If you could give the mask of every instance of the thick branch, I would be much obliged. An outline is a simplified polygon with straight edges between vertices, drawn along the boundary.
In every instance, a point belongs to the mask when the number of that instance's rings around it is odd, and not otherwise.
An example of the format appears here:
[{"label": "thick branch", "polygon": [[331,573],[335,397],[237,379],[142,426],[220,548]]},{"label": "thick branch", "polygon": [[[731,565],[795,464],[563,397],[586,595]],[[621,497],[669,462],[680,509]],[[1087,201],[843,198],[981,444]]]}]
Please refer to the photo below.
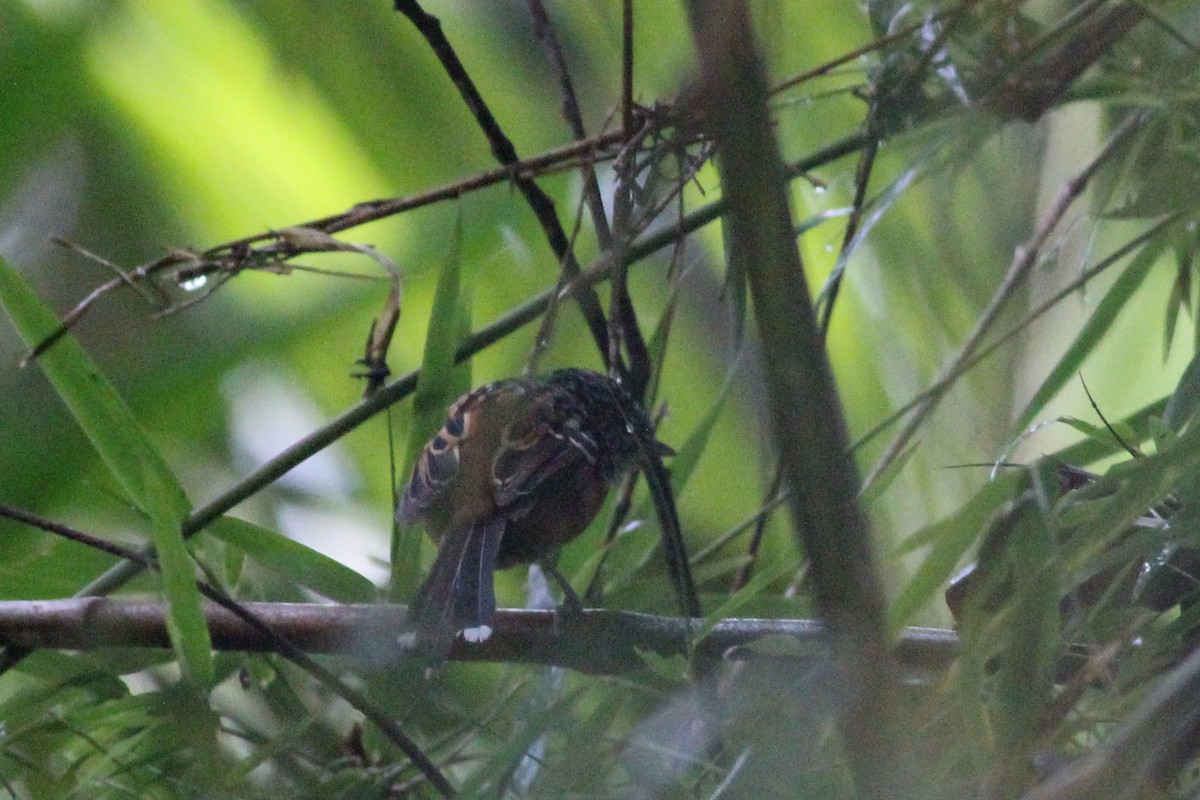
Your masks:
[{"label": "thick branch", "polygon": [[767,87],[744,0],[693,0],[689,8],[699,60],[706,118],[715,136],[723,196],[728,203],[730,269],[744,264],[759,330],[776,443],[797,534],[809,562],[815,606],[829,629],[834,658],[847,697],[839,722],[861,797],[880,799],[906,796],[909,777],[896,718],[895,683],[884,620],[885,596],[878,576],[867,521],[857,501],[858,477],[849,449],[847,429],[804,276],[788,204],[786,172],[775,140],[767,103]]},{"label": "thick branch", "polygon": [[[494,635],[485,643],[467,646],[460,640],[450,654],[451,660],[538,664],[567,667],[590,674],[619,674],[637,670],[645,664],[637,650],[672,655],[687,653],[689,630],[683,619],[605,610],[585,610],[580,618],[563,619],[548,611],[502,610],[496,614]],[[0,602],[0,642],[9,647],[79,650],[113,647],[169,647],[162,605],[159,601],[92,597],[60,600]],[[354,656],[371,661],[394,661],[403,654],[396,641],[405,630],[406,608],[398,605],[336,605],[248,602],[241,605],[276,634],[305,652]],[[695,650],[700,658],[752,657],[752,643],[767,636],[788,636],[805,643],[821,643],[826,639],[820,624],[811,620],[730,619],[719,623]],[[897,655],[907,666],[932,670],[944,670],[957,655],[959,644],[954,631],[926,628],[909,628],[903,637]],[[207,602],[203,608],[216,650],[276,652],[278,639],[268,636],[224,608]],[[824,657],[824,648],[812,648],[810,658]]]}]

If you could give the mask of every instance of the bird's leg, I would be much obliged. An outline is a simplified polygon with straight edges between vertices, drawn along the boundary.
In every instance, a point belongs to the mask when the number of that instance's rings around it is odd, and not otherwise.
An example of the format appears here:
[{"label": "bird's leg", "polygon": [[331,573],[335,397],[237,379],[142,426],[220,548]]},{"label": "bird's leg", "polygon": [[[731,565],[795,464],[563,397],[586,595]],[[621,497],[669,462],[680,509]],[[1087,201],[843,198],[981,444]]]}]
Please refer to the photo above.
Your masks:
[{"label": "bird's leg", "polygon": [[545,574],[549,576],[558,584],[563,594],[563,602],[555,611],[566,618],[577,618],[581,616],[584,609],[583,602],[566,579],[557,568],[552,558],[545,558],[537,562]]}]

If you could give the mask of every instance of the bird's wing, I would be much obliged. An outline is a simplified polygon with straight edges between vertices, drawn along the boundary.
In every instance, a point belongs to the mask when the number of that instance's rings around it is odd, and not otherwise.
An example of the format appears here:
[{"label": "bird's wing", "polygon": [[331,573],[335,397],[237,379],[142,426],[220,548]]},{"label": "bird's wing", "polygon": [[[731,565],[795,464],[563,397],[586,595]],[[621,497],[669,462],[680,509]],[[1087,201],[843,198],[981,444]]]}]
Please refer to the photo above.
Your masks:
[{"label": "bird's wing", "polygon": [[411,524],[424,514],[443,491],[453,483],[459,469],[460,453],[459,446],[472,427],[474,410],[484,390],[477,390],[459,398],[448,410],[447,418],[438,432],[424,447],[418,458],[397,510],[397,517],[402,523]]},{"label": "bird's wing", "polygon": [[538,398],[524,413],[505,427],[492,464],[492,475],[497,506],[502,509],[511,506],[535,491],[554,476],[571,469],[582,460],[594,463],[597,458],[597,441],[585,430],[583,410],[578,403],[556,392]]}]

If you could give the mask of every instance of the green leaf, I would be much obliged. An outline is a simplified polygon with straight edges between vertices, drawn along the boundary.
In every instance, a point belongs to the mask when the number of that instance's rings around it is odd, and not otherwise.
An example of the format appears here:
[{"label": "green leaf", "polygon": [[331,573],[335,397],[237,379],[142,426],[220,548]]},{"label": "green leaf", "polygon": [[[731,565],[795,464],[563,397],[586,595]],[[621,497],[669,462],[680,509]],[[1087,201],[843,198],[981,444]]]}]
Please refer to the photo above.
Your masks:
[{"label": "green leaf", "polygon": [[1093,483],[1070,494],[1057,514],[1057,522],[1061,528],[1072,527],[1083,535],[1064,537],[1066,543],[1061,558],[1067,570],[1076,570],[1110,543],[1118,541],[1146,511],[1179,486],[1180,482],[1200,469],[1200,426],[1190,426],[1181,436],[1156,453],[1114,465],[1105,475]]},{"label": "green leaf", "polygon": [[657,399],[657,392],[661,375],[661,366],[666,360],[667,348],[675,319],[679,294],[682,283],[677,278],[672,281],[670,292],[663,310],[647,343],[647,350],[651,364],[658,366],[660,371],[656,379],[651,381],[645,401],[646,408],[653,408]]},{"label": "green leaf", "polygon": [[1187,366],[1168,402],[1162,418],[1163,423],[1170,429],[1176,432],[1181,431],[1183,427],[1193,416],[1200,400],[1200,352],[1198,352]]},{"label": "green leaf", "polygon": [[860,500],[864,507],[869,508],[881,499],[887,490],[898,476],[903,473],[905,467],[911,460],[918,450],[919,442],[913,442],[904,448],[901,452],[873,482],[862,492]]},{"label": "green leaf", "polygon": [[1120,446],[1125,443],[1132,447],[1137,436],[1131,427],[1120,421],[1110,423],[1111,428],[1093,424],[1073,417],[1061,417],[1059,421],[1078,431],[1099,444],[1105,444],[1114,443]]},{"label": "green leaf", "polygon": [[720,219],[722,240],[725,244],[725,262],[727,266],[724,289],[728,294],[729,302],[733,320],[733,340],[738,347],[744,341],[749,297],[746,265],[742,256],[742,248],[735,246],[734,237],[726,215],[722,215]]},{"label": "green leaf", "polygon": [[852,238],[840,251],[834,267],[818,291],[817,304],[821,308],[831,301],[832,293],[838,290],[848,268],[850,258],[876,225],[906,192],[924,176],[926,172],[938,164],[936,159],[950,140],[948,136],[943,135],[938,137],[913,159],[909,166],[884,189],[864,204],[857,228]]},{"label": "green leaf", "polygon": [[695,641],[700,641],[722,620],[735,616],[740,609],[763,593],[770,584],[785,575],[794,574],[801,566],[801,560],[789,560],[769,568],[765,563],[742,588],[724,600],[720,605],[704,618],[695,635]]},{"label": "green leaf", "polygon": [[1009,550],[1013,563],[1011,573],[1014,577],[1013,612],[1008,627],[1008,646],[1001,657],[995,702],[996,739],[1009,761],[1022,759],[1039,735],[1038,723],[1053,694],[1055,661],[1059,643],[1059,589],[1054,537],[1035,505],[1031,502],[1026,504],[1015,525]]},{"label": "green leaf", "polygon": [[951,516],[934,523],[915,533],[902,544],[894,555],[901,555],[930,544],[930,551],[889,609],[889,630],[897,632],[911,621],[912,617],[938,592],[944,589],[957,565],[1003,503],[1018,494],[1027,481],[1026,470],[1013,470],[1003,473],[988,483],[969,501]]},{"label": "green leaf", "polygon": [[736,356],[731,363],[726,379],[716,398],[671,461],[671,470],[672,482],[677,499],[681,494],[711,438],[712,432],[731,390],[738,372],[741,359]]},{"label": "green leaf", "polygon": [[1176,331],[1178,319],[1182,311],[1191,309],[1194,290],[1193,271],[1195,267],[1194,258],[1197,234],[1193,231],[1190,235],[1183,226],[1176,226],[1173,230],[1172,238],[1176,264],[1176,273],[1168,299],[1165,315],[1163,350],[1163,362],[1167,360]]},{"label": "green leaf", "polygon": [[666,656],[653,651],[635,648],[638,655],[652,674],[670,683],[675,684],[681,683],[687,680],[689,673],[689,661],[685,656],[677,654]]},{"label": "green leaf", "polygon": [[1165,247],[1166,239],[1160,237],[1147,244],[1123,271],[1103,298],[1074,341],[1021,413],[1015,428],[1019,430],[1027,427],[1046,405],[1079,370],[1084,361],[1101,341],[1120,312],[1142,284]]},{"label": "green leaf", "polygon": [[[459,215],[450,247],[440,273],[431,310],[419,380],[413,398],[413,415],[406,452],[406,465],[402,475],[407,479],[423,446],[444,422],[447,405],[471,387],[470,361],[455,365],[457,346],[470,325],[470,307],[462,285],[462,219]],[[398,527],[392,543],[392,599],[403,599],[420,581],[420,538],[410,530],[403,530]]]},{"label": "green leaf", "polygon": [[315,592],[340,602],[350,603],[371,602],[377,599],[377,589],[368,579],[336,560],[276,532],[231,516],[223,516],[206,529],[208,533],[243,551],[264,566],[286,575]]},{"label": "green leaf", "polygon": [[[1056,453],[1053,458],[1062,463],[1080,465],[1089,464],[1123,450],[1118,443],[1110,437],[1108,442],[1102,443],[1089,438],[1076,443]],[[1167,402],[1165,397],[1147,405],[1127,416],[1120,421],[1126,429],[1134,431],[1150,429],[1155,424],[1154,420],[1163,415]],[[1133,446],[1138,446],[1146,440],[1146,435],[1136,434],[1127,443]]]},{"label": "green leaf", "polygon": [[[129,407],[72,336],[66,335],[39,357],[38,364],[130,501],[149,518],[151,534],[161,571],[161,585],[167,604],[167,628],[185,677],[200,687],[208,686],[212,679],[211,642],[202,612],[190,558],[180,528],[191,506],[176,476],[141,430]],[[15,270],[0,258],[0,300],[26,344],[31,348],[58,329],[59,320]]]}]

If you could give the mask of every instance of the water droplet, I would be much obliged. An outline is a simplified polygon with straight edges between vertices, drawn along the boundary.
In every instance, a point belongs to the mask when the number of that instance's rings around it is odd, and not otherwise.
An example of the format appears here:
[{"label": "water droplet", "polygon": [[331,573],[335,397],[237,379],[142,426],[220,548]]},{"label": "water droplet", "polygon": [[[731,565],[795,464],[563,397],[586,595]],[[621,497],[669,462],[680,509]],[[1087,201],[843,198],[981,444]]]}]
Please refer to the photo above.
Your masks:
[{"label": "water droplet", "polygon": [[180,281],[179,285],[182,290],[188,292],[196,291],[203,288],[208,283],[208,276],[201,274]]}]

